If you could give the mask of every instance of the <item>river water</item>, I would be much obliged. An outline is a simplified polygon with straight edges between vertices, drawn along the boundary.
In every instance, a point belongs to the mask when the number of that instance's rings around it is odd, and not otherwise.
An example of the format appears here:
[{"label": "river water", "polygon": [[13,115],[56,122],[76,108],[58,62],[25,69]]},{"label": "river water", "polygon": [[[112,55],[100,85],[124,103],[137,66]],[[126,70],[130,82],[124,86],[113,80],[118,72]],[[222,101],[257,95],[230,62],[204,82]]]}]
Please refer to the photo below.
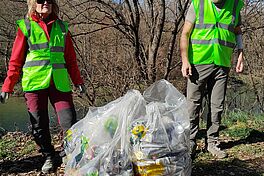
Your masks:
[{"label": "river water", "polygon": [[[29,132],[30,122],[27,110],[26,103],[24,97],[10,97],[5,104],[0,103],[0,126],[8,131],[14,131],[21,130],[19,131]],[[52,125],[56,125],[58,124],[56,116],[52,106],[49,103],[49,110],[50,124]],[[77,119],[80,119],[84,117],[86,113],[84,110],[80,110],[79,108],[76,109],[77,113]]]},{"label": "river water", "polygon": [[[30,124],[29,118],[25,101],[24,97],[10,97],[6,103],[5,104],[1,104],[0,102],[0,126],[9,131],[13,131],[18,130],[25,131],[25,132],[29,130],[29,128],[28,128]],[[54,112],[50,104],[49,109],[51,109],[49,113],[50,115],[50,117],[55,117]]]}]

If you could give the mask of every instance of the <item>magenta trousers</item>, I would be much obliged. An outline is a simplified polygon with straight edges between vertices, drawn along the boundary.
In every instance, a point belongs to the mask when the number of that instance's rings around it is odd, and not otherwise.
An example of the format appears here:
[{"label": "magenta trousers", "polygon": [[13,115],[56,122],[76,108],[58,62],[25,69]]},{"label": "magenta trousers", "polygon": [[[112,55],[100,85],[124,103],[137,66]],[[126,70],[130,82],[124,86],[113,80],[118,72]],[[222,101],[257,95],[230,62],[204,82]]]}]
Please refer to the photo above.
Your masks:
[{"label": "magenta trousers", "polygon": [[25,92],[25,97],[31,124],[32,126],[32,133],[37,144],[40,148],[40,152],[42,152],[45,156],[54,155],[54,148],[51,143],[51,138],[49,129],[48,100],[49,100],[54,109],[58,119],[58,121],[63,131],[63,135],[76,121],[76,114],[74,106],[71,92],[64,92],[58,91],[52,83],[49,88],[30,92]]}]

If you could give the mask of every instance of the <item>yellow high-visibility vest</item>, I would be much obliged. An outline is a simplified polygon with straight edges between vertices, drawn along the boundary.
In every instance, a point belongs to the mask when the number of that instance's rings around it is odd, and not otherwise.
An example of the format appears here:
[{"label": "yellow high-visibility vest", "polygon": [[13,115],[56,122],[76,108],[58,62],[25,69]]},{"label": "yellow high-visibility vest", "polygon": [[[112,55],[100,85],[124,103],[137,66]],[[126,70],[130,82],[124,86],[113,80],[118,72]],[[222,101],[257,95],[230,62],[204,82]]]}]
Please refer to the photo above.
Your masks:
[{"label": "yellow high-visibility vest", "polygon": [[32,91],[44,89],[49,87],[51,79],[52,78],[54,82],[56,89],[63,92],[67,92],[71,91],[71,86],[69,77],[68,72],[65,65],[64,53],[67,31],[68,33],[68,24],[60,20],[56,20],[53,24],[50,35],[50,39],[49,41],[44,31],[38,24],[38,23],[30,19],[25,19],[21,20],[17,20],[17,24],[27,39],[29,50],[27,54],[25,63],[23,67],[23,71],[22,84],[23,91]]},{"label": "yellow high-visibility vest", "polygon": [[239,21],[239,15],[240,11],[243,6],[243,0],[226,0],[224,5],[222,9],[218,12],[216,8],[214,3],[210,0],[192,0],[196,15],[196,19],[194,28],[190,37],[190,40],[188,54],[189,60],[191,64],[213,64],[221,66],[230,67],[231,65],[231,57],[234,49],[236,45],[236,40],[234,30],[237,25]]}]

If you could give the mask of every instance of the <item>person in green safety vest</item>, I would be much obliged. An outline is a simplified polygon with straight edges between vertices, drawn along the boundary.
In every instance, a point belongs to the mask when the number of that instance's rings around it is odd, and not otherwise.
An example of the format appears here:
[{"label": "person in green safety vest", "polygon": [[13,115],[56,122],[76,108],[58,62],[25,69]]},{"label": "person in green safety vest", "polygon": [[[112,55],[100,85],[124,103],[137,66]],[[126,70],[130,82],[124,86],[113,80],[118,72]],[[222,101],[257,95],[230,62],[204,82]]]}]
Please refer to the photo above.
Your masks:
[{"label": "person in green safety vest", "polygon": [[241,22],[240,12],[243,5],[243,0],[193,0],[188,10],[181,37],[180,46],[182,61],[182,75],[188,78],[187,89],[187,99],[189,103],[190,123],[191,121],[190,134],[190,151],[192,157],[194,160],[197,146],[196,141],[196,137],[199,127],[199,117],[202,105],[202,101],[206,94],[208,95],[208,107],[206,145],[206,149],[212,154],[218,158],[223,158],[227,157],[226,152],[219,147],[219,129],[221,121],[221,115],[223,111],[224,102],[226,91],[228,75],[232,61],[231,59],[234,48],[237,47],[238,51],[238,56],[236,66],[236,72],[241,73],[243,70],[243,55],[242,34],[240,26]]},{"label": "person in green safety vest", "polygon": [[8,69],[7,76],[2,87],[0,99],[2,103],[6,102],[10,94],[13,92],[14,86],[18,80],[21,72],[23,73],[22,80],[22,85],[32,126],[32,132],[35,140],[45,158],[45,161],[42,167],[42,172],[45,173],[51,172],[54,168],[55,149],[51,142],[51,138],[49,129],[48,98],[56,112],[61,127],[64,134],[76,121],[76,114],[72,98],[71,85],[70,79],[75,86],[79,88],[81,93],[85,93],[85,86],[80,74],[72,41],[68,28],[68,24],[58,18],[59,8],[55,0],[27,0],[28,8],[27,18],[17,21],[18,30],[14,43]]}]

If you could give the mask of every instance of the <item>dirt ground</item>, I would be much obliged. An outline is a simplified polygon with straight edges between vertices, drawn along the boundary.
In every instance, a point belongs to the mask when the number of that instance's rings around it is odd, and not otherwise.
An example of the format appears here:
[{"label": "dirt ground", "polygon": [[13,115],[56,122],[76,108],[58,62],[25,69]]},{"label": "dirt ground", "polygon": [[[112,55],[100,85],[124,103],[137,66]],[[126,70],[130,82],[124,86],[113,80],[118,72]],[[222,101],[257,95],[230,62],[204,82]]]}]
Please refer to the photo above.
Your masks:
[{"label": "dirt ground", "polygon": [[[231,140],[227,138],[222,140],[221,146],[228,154],[228,158],[222,159],[220,160],[213,157],[208,153],[203,150],[203,143],[201,142],[198,143],[198,153],[197,158],[193,161],[192,176],[264,176],[264,134],[261,132],[256,132],[248,137],[248,138],[240,140]],[[43,161],[42,156],[36,151],[38,150],[34,150],[29,153],[22,156],[20,155],[15,155],[12,157],[7,157],[0,159],[0,176],[28,176],[45,175],[40,172]],[[9,135],[6,139],[11,140],[12,136],[17,140],[19,137],[20,144],[11,149],[14,153],[15,152],[19,153],[23,149],[23,145],[28,144],[23,139],[28,141],[32,139],[27,135],[23,136],[24,134],[20,133],[18,134],[13,134]],[[56,176],[64,175],[64,169],[61,165],[61,160],[58,155],[56,160],[57,166],[56,170],[52,174],[45,174],[51,176]]]}]

